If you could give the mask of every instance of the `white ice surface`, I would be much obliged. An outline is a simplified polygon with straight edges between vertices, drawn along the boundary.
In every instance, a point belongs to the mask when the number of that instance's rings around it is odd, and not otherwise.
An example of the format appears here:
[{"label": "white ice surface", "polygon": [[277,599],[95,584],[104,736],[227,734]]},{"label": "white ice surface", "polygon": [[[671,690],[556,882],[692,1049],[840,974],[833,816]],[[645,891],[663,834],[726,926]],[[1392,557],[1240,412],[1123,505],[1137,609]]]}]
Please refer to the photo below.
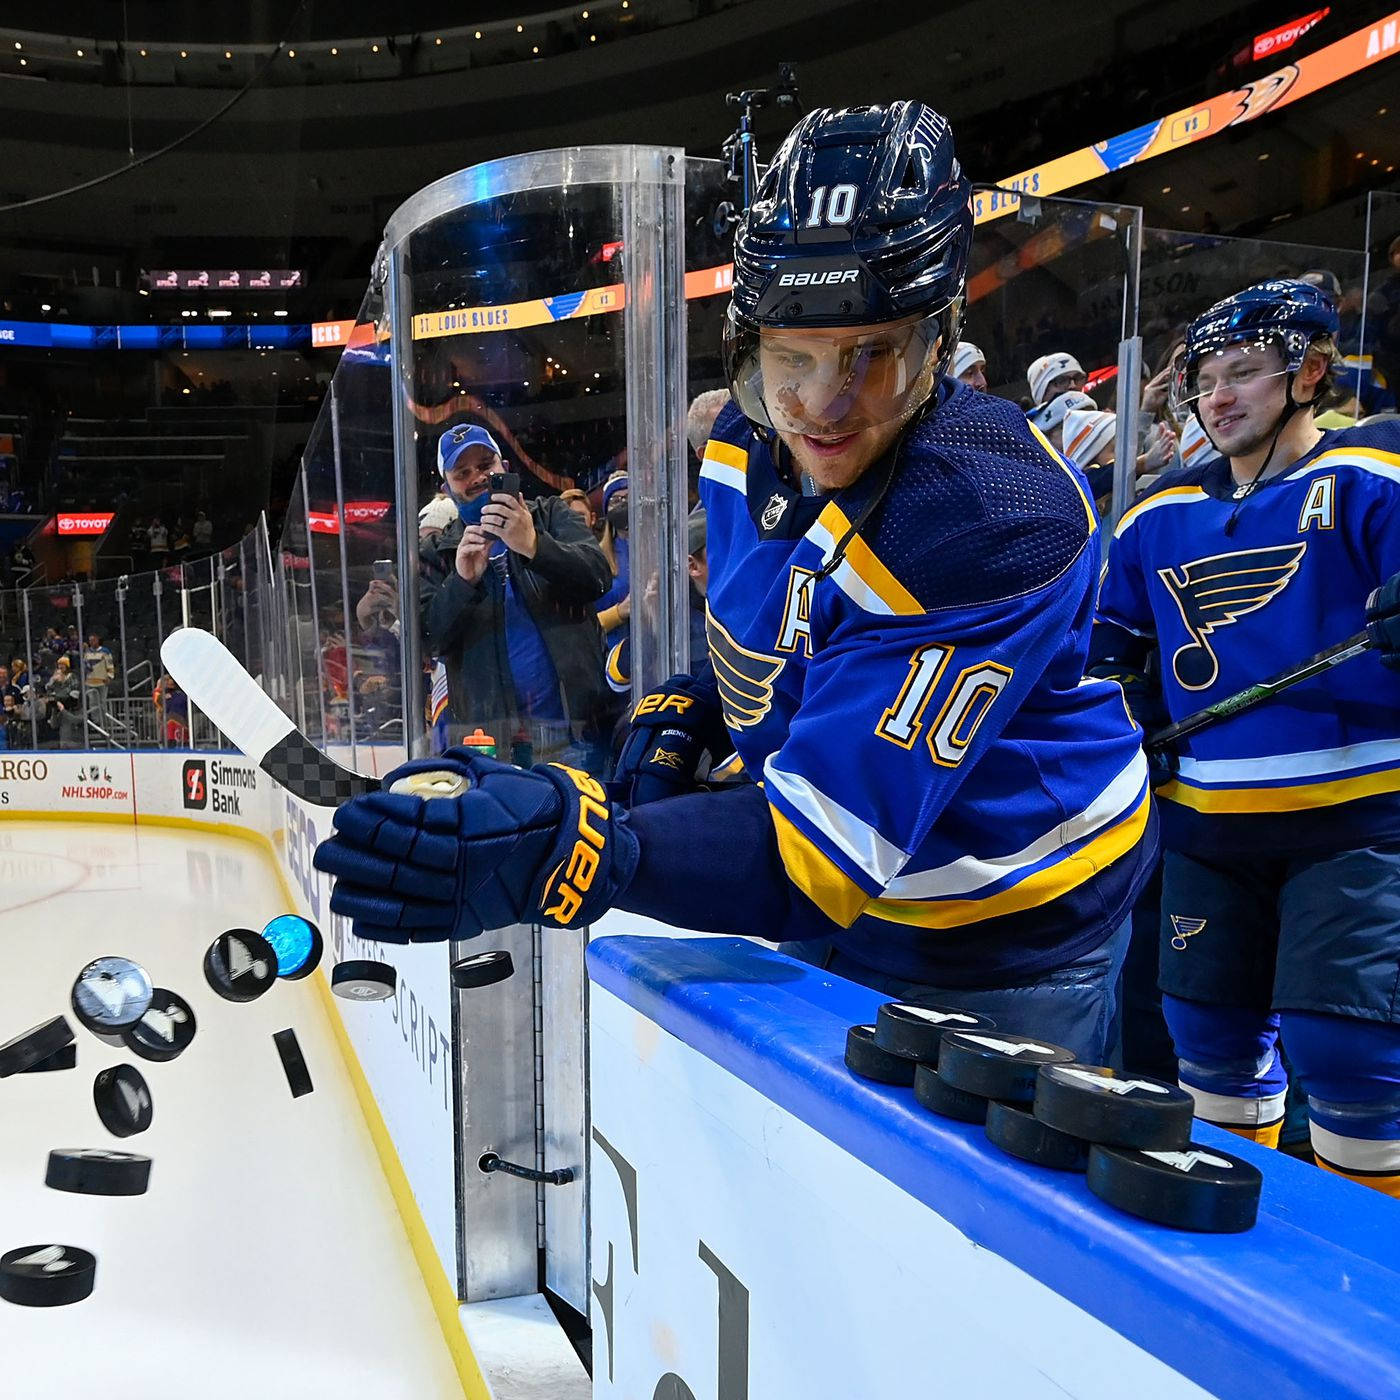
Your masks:
[{"label": "white ice surface", "polygon": [[[150,1065],[102,1044],[77,1025],[77,1070],[12,1076],[0,1082],[0,1252],[30,1243],[69,1242],[97,1255],[96,1291],[84,1303],[41,1311],[0,1302],[0,1395],[48,1400],[358,1400],[439,1400],[462,1392],[317,992],[309,982],[280,983],[254,1004],[235,1005],[216,998],[200,971],[204,948],[226,926],[254,927],[283,910],[268,858],[246,842],[144,829],[0,819],[0,1042],[69,1008],[70,985],[83,964],[104,953],[131,956],[193,1005],[199,1030],[182,1058]],[[61,1193],[42,1184],[49,1148],[103,1146],[152,1156],[151,1185],[145,1197],[111,1199]],[[90,1088],[98,1070],[124,1060],[138,1064],[152,1090],[155,1123],[146,1134],[123,1140],[110,1136],[97,1119]],[[294,1026],[316,1090],[292,1100],[271,1036]]]}]

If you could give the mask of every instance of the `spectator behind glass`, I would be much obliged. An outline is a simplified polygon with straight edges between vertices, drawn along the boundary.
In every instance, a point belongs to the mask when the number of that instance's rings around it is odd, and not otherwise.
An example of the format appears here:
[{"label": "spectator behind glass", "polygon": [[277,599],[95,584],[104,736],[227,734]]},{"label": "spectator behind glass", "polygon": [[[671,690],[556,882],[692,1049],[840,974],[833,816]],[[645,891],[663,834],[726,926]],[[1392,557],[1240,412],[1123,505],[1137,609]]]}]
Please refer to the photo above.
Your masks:
[{"label": "spectator behind glass", "polygon": [[603,768],[612,703],[604,681],[601,639],[593,609],[610,582],[608,560],[579,515],[557,497],[524,502],[522,495],[489,491],[489,477],[503,469],[499,448],[485,428],[463,424],[447,430],[438,441],[438,468],[459,515],[437,538],[420,544],[422,617],[428,651],[445,663],[452,737],[479,726],[494,737],[501,757],[520,752],[517,742],[529,743],[532,761],[561,758],[597,773]]},{"label": "spectator behind glass", "polygon": [[687,464],[690,505],[694,507],[698,500],[699,476],[706,446],[719,413],[731,399],[727,388],[704,390],[692,400],[687,413],[686,424],[687,439],[692,452]]},{"label": "spectator behind glass", "polygon": [[979,347],[968,341],[960,341],[957,345],[949,371],[952,377],[981,392],[988,391],[985,355]]},{"label": "spectator behind glass", "polygon": [[80,686],[67,654],[58,657],[46,688],[49,703],[47,719],[50,728],[56,730],[60,747],[73,750],[82,746],[82,720]]},{"label": "spectator behind glass", "polygon": [[153,698],[156,709],[164,725],[166,742],[170,746],[186,748],[189,744],[189,708],[187,696],[168,673],[163,673],[154,691]]},{"label": "spectator behind glass", "polygon": [[164,565],[169,552],[169,532],[157,515],[152,519],[147,531],[150,552],[156,568]]},{"label": "spectator behind glass", "polygon": [[1073,410],[1097,411],[1098,406],[1094,399],[1081,391],[1071,390],[1057,396],[1039,408],[1031,411],[1027,416],[1029,421],[1042,432],[1056,450],[1064,451],[1064,427],[1066,414]]},{"label": "spectator behind glass", "polygon": [[1060,394],[1070,390],[1082,390],[1088,378],[1079,361],[1072,355],[1061,351],[1042,356],[1031,363],[1027,370],[1027,378],[1033,405],[1039,407]]},{"label": "spectator behind glass", "polygon": [[206,550],[212,546],[213,524],[203,510],[196,512],[190,533],[191,543],[195,549]]},{"label": "spectator behind glass", "polygon": [[602,492],[602,506],[604,522],[599,542],[612,574],[612,583],[597,604],[597,613],[606,646],[614,645],[630,621],[631,611],[630,582],[630,557],[628,535],[628,477],[626,472],[615,472],[604,484]]},{"label": "spectator behind glass", "polygon": [[84,682],[87,692],[89,721],[101,722],[107,716],[107,703],[110,683],[115,678],[116,670],[112,653],[102,642],[100,635],[94,631],[89,634],[87,646],[82,655]]}]

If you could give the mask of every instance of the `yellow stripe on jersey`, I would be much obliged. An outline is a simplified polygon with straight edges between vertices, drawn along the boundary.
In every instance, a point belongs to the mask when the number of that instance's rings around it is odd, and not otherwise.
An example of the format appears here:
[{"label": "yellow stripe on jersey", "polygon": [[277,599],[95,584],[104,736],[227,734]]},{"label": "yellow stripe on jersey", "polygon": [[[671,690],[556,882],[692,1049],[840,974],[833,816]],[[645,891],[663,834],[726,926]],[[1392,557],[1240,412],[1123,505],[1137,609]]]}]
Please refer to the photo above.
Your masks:
[{"label": "yellow stripe on jersey", "polygon": [[1189,486],[1180,486],[1166,489],[1156,493],[1130,507],[1121,518],[1114,532],[1116,538],[1121,537],[1127,527],[1144,513],[1162,506],[1174,504],[1183,504],[1208,498],[1207,493],[1199,487]]},{"label": "yellow stripe on jersey", "polygon": [[[857,535],[851,539],[845,549],[844,562],[867,588],[873,593],[896,615],[920,615],[925,611],[918,602],[878,558],[866,542]],[[834,500],[827,504],[818,518],[817,526],[827,531],[838,545],[852,524]]]},{"label": "yellow stripe on jersey", "polygon": [[870,899],[869,895],[843,872],[824,852],[793,824],[789,818],[770,804],[770,810],[783,863],[788,878],[829,917],[842,927],[849,927],[862,912]]},{"label": "yellow stripe on jersey", "polygon": [[1149,820],[1151,795],[1145,794],[1140,804],[1120,822],[1100,833],[1084,847],[1006,890],[987,898],[936,901],[878,898],[871,901],[863,912],[892,922],[930,928],[954,928],[1041,906],[1075,889],[1131,850],[1141,837]]},{"label": "yellow stripe on jersey", "polygon": [[606,667],[609,678],[616,684],[624,687],[630,684],[630,677],[621,672],[619,664],[623,643],[619,642],[610,649],[607,656]]},{"label": "yellow stripe on jersey", "polygon": [[1027,425],[1034,436],[1045,451],[1058,466],[1067,473],[1073,483],[1085,509],[1087,522],[1091,532],[1095,529],[1097,523],[1094,511],[1093,503],[1082,486],[1078,477],[1037,426],[1027,420]]},{"label": "yellow stripe on jersey", "polygon": [[1198,788],[1174,779],[1157,789],[1157,797],[1206,814],[1289,812],[1325,807],[1367,796],[1400,791],[1400,767],[1349,778],[1280,787]]},{"label": "yellow stripe on jersey", "polygon": [[718,439],[710,439],[707,443],[703,454],[705,461],[712,461],[724,466],[727,466],[746,474],[749,454],[747,450]]},{"label": "yellow stripe on jersey", "polygon": [[729,781],[734,781],[740,778],[745,772],[744,763],[740,754],[736,751],[721,763],[712,767],[709,774],[709,779],[718,782]]}]

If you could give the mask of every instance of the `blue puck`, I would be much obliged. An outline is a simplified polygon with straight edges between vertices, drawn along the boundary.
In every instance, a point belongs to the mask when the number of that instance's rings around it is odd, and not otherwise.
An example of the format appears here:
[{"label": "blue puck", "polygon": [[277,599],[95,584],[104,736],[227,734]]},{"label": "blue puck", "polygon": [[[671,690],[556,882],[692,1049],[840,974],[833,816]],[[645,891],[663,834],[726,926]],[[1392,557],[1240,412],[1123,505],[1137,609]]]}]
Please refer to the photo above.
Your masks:
[{"label": "blue puck", "polygon": [[277,916],[262,929],[262,936],[272,947],[276,954],[279,977],[288,980],[299,980],[309,975],[319,964],[323,951],[323,938],[317,926],[309,920],[294,914]]}]

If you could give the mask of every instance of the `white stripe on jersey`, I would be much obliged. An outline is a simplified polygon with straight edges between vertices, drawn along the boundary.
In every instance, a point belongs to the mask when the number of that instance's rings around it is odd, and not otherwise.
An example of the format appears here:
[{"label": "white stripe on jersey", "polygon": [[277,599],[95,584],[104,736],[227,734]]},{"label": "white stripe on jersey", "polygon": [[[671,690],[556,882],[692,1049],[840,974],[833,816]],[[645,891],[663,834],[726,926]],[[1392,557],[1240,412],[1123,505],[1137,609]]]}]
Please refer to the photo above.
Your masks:
[{"label": "white stripe on jersey", "polygon": [[708,480],[735,490],[746,496],[747,486],[745,473],[734,467],[707,457],[703,463],[700,474],[701,480]]},{"label": "white stripe on jersey", "polygon": [[765,782],[799,812],[834,845],[883,886],[887,886],[908,859],[907,855],[873,828],[832,800],[806,779],[776,767],[776,753],[767,759],[764,766]]},{"label": "white stripe on jersey", "polygon": [[1129,762],[1087,808],[1015,853],[985,859],[969,855],[937,868],[905,874],[891,881],[886,892],[889,898],[920,899],[968,895],[1038,863],[1070,843],[1086,839],[1138,806],[1147,782],[1147,761],[1139,748]]},{"label": "white stripe on jersey", "polygon": [[[855,603],[869,614],[882,616],[897,616],[896,611],[857,574],[845,558],[828,577]],[[821,551],[822,565],[828,563],[835,553],[837,541],[819,519],[809,528],[804,537]]]},{"label": "white stripe on jersey", "polygon": [[1343,775],[1355,770],[1381,764],[1400,765],[1400,739],[1387,739],[1336,748],[1238,759],[1199,760],[1184,756],[1179,761],[1177,777],[1198,784],[1256,782],[1287,778],[1304,778]]}]

